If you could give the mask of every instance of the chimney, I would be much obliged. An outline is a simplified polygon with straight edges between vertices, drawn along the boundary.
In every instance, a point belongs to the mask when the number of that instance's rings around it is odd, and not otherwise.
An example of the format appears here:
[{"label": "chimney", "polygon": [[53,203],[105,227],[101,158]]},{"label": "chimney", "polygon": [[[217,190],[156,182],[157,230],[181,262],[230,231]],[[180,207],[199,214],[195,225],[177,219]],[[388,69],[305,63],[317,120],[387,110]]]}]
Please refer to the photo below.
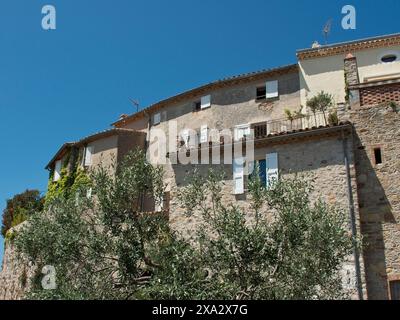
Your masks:
[{"label": "chimney", "polygon": [[356,57],[352,53],[348,53],[344,60],[344,67],[346,86],[345,88],[346,92],[346,101],[348,104],[350,109],[354,108],[358,108],[360,105],[360,94],[359,89],[352,89],[351,87],[359,84],[360,82],[359,78],[357,61]]},{"label": "chimney", "polygon": [[348,53],[345,58],[344,61],[344,67],[345,75],[347,82],[348,86],[356,85],[360,83],[359,79],[358,70],[357,59],[350,53]]}]

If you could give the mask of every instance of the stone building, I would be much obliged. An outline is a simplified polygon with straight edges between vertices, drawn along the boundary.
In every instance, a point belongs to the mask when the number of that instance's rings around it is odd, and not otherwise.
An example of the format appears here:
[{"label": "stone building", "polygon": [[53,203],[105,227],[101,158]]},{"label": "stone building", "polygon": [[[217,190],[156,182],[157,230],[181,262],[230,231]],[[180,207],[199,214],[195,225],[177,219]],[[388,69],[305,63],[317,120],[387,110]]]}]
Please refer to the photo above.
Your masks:
[{"label": "stone building", "polygon": [[[245,207],[247,202],[247,168],[255,161],[260,165],[262,177],[267,185],[271,179],[294,173],[307,173],[315,178],[315,197],[321,196],[329,203],[338,205],[348,214],[349,230],[354,234],[362,234],[367,244],[360,253],[356,248],[344,267],[344,280],[354,299],[400,299],[400,249],[398,243],[400,228],[398,221],[400,213],[399,113],[400,91],[400,35],[391,35],[296,51],[299,63],[278,68],[245,74],[217,81],[156,103],[133,115],[123,116],[113,124],[114,129],[62,147],[46,167],[57,175],[70,147],[79,147],[83,166],[87,157],[91,159],[91,165],[109,163],[111,158],[118,159],[130,149],[140,147],[147,151],[149,160],[165,168],[167,189],[162,208],[150,202],[142,210],[169,210],[170,224],[188,238],[198,222],[197,217],[186,218],[176,200],[177,191],[185,184],[185,178],[195,166],[204,171],[212,165],[199,160],[210,160],[209,153],[220,155],[227,150],[230,155],[223,164],[227,176],[224,189],[224,199]],[[336,104],[325,113],[314,113],[306,107],[306,101],[321,91],[325,91],[333,96]],[[252,148],[251,155],[236,153],[235,146],[240,149],[244,146]],[[337,114],[339,119],[327,120],[328,113]],[[160,133],[165,133],[165,140],[157,138]],[[207,150],[207,157],[201,157],[202,150]]]}]

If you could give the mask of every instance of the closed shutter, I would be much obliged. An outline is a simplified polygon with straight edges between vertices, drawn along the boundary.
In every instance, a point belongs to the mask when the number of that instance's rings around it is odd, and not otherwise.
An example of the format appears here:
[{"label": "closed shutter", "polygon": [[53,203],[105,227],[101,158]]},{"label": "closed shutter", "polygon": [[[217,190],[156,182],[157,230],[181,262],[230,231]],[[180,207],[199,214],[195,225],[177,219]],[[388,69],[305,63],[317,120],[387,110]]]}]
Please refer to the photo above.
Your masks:
[{"label": "closed shutter", "polygon": [[203,125],[202,127],[201,125],[200,134],[200,143],[206,143],[208,140],[208,129],[207,125]]},{"label": "closed shutter", "polygon": [[274,182],[278,181],[279,176],[278,161],[278,154],[276,153],[271,153],[266,155],[266,185],[268,188],[272,186]]},{"label": "closed shutter", "polygon": [[278,81],[276,80],[274,81],[268,81],[266,84],[266,98],[275,98],[279,96],[278,87]]},{"label": "closed shutter", "polygon": [[62,161],[60,160],[58,161],[56,161],[55,166],[53,181],[58,181],[61,177]]},{"label": "closed shutter", "polygon": [[233,172],[234,190],[234,194],[238,195],[239,194],[243,194],[244,192],[244,158],[242,157],[240,158],[236,158],[233,162]]},{"label": "closed shutter", "polygon": [[208,95],[201,98],[201,109],[203,109],[207,108],[211,106],[211,95]]},{"label": "closed shutter", "polygon": [[88,146],[87,148],[86,146],[84,166],[90,166],[92,163],[92,157],[94,149],[94,147],[92,146]]}]

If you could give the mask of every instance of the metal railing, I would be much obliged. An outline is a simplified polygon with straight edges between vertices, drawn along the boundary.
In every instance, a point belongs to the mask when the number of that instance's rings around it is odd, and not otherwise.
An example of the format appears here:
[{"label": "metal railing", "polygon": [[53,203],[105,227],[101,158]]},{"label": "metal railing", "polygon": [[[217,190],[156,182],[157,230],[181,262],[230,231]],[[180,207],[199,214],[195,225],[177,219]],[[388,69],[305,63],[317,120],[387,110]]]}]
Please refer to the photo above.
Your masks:
[{"label": "metal railing", "polygon": [[269,121],[252,124],[252,129],[254,129],[254,138],[256,139],[268,136],[269,135],[278,134],[298,130],[302,130],[309,129],[317,127],[326,126],[327,122],[322,112],[314,114],[310,114],[290,120],[286,118],[282,119],[278,119]]},{"label": "metal railing", "polygon": [[[284,118],[267,121],[256,123],[251,124],[251,127],[254,131],[254,139],[258,139],[272,135],[284,133],[293,131],[317,128],[328,124],[324,117],[328,118],[328,114],[323,115],[322,111],[315,114],[311,113],[291,120]],[[186,145],[182,137],[183,136],[177,136],[177,144],[178,150],[182,148],[189,149],[194,148],[200,146],[199,140],[200,134],[200,130],[196,130],[196,137],[195,141],[189,141],[187,147]],[[221,144],[225,143],[224,135],[219,138]],[[233,140],[235,128],[232,128],[232,140]],[[251,137],[244,137],[243,140],[244,140]],[[210,146],[212,144],[210,140],[209,142]]]}]

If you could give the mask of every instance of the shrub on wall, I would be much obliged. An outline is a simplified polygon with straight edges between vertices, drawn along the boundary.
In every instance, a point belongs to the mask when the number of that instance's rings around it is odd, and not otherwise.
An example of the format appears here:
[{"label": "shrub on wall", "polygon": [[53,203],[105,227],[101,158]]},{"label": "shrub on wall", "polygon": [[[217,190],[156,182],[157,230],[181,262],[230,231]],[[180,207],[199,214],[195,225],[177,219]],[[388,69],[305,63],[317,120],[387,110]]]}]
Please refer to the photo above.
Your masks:
[{"label": "shrub on wall", "polygon": [[28,219],[30,215],[43,209],[44,200],[40,193],[40,191],[36,190],[26,190],[25,192],[16,195],[12,198],[7,200],[7,205],[3,212],[2,225],[1,232],[4,237],[6,237],[7,231],[11,228],[23,222]]}]

